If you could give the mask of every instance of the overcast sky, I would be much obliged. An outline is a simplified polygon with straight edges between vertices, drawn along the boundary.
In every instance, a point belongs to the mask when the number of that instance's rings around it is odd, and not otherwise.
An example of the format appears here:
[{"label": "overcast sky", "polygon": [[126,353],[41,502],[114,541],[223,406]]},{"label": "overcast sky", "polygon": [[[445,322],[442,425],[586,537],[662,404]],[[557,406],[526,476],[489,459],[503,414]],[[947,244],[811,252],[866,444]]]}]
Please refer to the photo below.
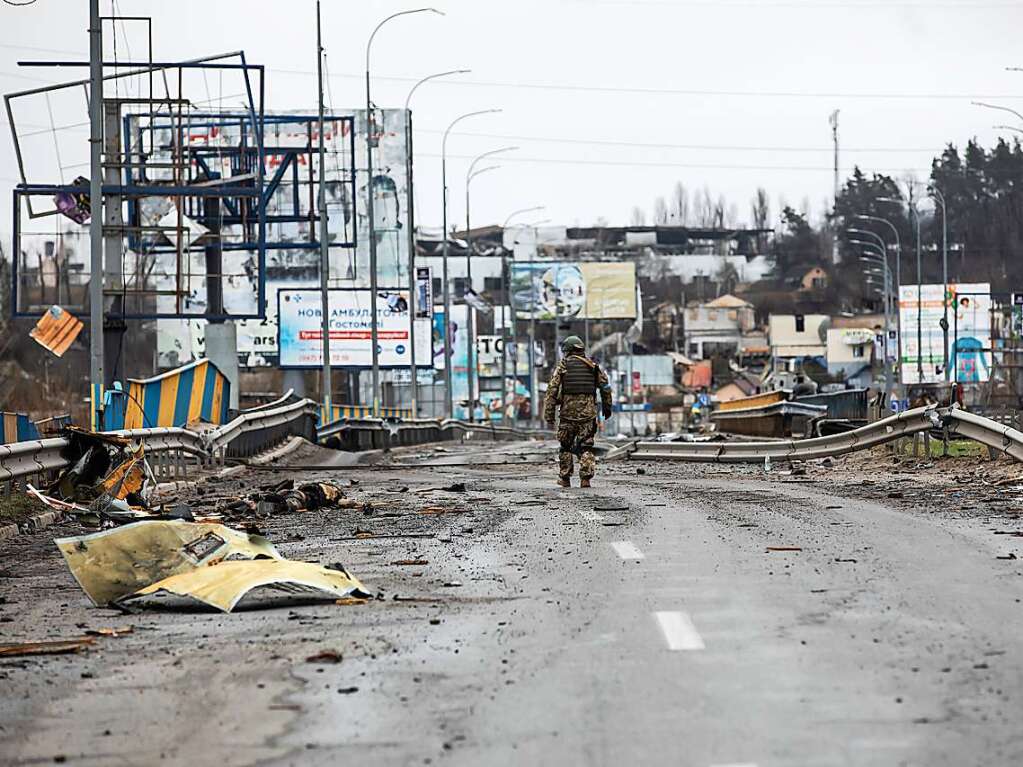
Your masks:
[{"label": "overcast sky", "polygon": [[[657,195],[669,197],[677,180],[694,192],[707,187],[737,206],[739,223],[749,223],[749,201],[759,185],[769,190],[775,220],[780,198],[819,217],[832,186],[829,114],[839,108],[843,177],[856,163],[866,170],[926,177],[930,159],[948,141],[963,143],[974,135],[989,145],[999,132],[991,127],[1016,118],[970,105],[971,100],[991,101],[1023,111],[1023,74],[1005,70],[1023,64],[1018,42],[1023,16],[1022,2],[855,0],[601,2],[597,0],[435,0],[446,16],[420,14],[393,20],[380,31],[372,48],[373,96],[378,106],[401,107],[414,80],[445,69],[470,68],[472,73],[421,87],[414,100],[418,223],[440,224],[440,135],[449,121],[463,112],[500,107],[504,112],[464,121],[449,140],[450,218],[464,220],[464,172],[471,156],[508,145],[521,147],[500,161],[501,168],[474,181],[473,224],[500,223],[514,209],[545,204],[546,212],[532,216],[567,225],[628,224],[633,205],[651,212]],[[311,0],[173,0],[116,0],[120,14],[153,16],[155,57],[171,61],[244,48],[249,60],[268,66],[268,109],[316,109],[315,3]],[[38,0],[27,8],[0,5],[0,86],[6,94],[48,81],[86,77],[88,71],[18,68],[18,59],[84,58],[88,49],[86,0]],[[415,3],[325,1],[323,7],[331,102],[336,108],[362,106],[365,43],[374,25],[390,13],[416,7]],[[25,111],[21,131],[43,131],[32,146],[34,165],[57,175],[45,101]],[[58,147],[68,180],[88,169],[70,167],[87,159],[87,131],[77,128],[59,133]],[[88,121],[81,94],[50,104],[57,126]],[[0,181],[8,190],[17,176],[6,120],[0,146]],[[118,29],[119,58],[144,52],[142,27]],[[212,98],[240,101],[231,84],[207,83]],[[10,194],[4,193],[0,233],[10,229]]]}]

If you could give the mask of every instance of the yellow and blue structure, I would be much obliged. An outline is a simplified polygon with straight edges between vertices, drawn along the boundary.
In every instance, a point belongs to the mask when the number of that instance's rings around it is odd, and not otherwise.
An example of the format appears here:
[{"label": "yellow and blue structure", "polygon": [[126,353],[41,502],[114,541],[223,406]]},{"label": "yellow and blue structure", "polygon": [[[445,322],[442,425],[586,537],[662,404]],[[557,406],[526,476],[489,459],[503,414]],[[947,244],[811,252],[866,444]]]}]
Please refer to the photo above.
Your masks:
[{"label": "yellow and blue structure", "polygon": [[3,444],[40,439],[40,435],[34,423],[30,421],[27,414],[8,412],[2,412],[3,434]]},{"label": "yellow and blue structure", "polygon": [[148,379],[128,379],[128,391],[107,392],[104,411],[104,430],[177,426],[181,427],[200,421],[213,424],[221,424],[227,421],[230,396],[230,383],[224,374],[208,359],[202,359]]}]

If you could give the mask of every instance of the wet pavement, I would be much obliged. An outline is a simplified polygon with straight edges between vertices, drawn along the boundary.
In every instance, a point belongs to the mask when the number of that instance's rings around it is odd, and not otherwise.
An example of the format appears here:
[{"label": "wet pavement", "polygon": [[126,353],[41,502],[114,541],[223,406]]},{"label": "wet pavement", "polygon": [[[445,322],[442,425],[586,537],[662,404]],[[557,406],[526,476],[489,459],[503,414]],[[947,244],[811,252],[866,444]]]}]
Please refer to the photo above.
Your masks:
[{"label": "wet pavement", "polygon": [[[1023,763],[1023,603],[1023,545],[1019,515],[1023,468],[1006,462],[892,460],[884,451],[767,474],[759,467],[627,462],[601,465],[593,489],[555,487],[552,444],[512,443],[406,449],[369,465],[309,447],[284,459],[291,466],[334,466],[314,470],[248,471],[183,493],[188,501],[240,494],[282,478],[337,481],[369,508],[331,509],[272,517],[265,526],[271,539],[286,558],[346,565],[376,597],[359,605],[254,595],[229,616],[180,600],[154,600],[136,615],[91,607],[61,559],[51,538],[82,532],[72,523],[0,544],[0,643],[75,637],[87,630],[132,626],[131,634],[96,637],[95,645],[76,655],[0,659],[0,762],[83,764],[411,764],[935,765],[987,765]],[[460,481],[465,491],[439,490]]]}]

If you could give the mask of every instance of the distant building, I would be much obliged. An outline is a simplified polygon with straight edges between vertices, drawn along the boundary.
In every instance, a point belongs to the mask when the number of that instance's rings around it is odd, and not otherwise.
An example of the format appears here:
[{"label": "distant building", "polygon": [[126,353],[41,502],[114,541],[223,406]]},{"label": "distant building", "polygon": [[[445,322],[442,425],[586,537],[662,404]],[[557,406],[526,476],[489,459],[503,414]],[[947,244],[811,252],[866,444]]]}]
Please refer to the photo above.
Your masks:
[{"label": "distant building", "polygon": [[827,371],[829,375],[842,379],[846,382],[862,383],[864,374],[869,384],[875,346],[875,331],[869,327],[844,327],[842,328],[828,328],[827,333]]},{"label": "distant building", "polygon": [[687,354],[694,359],[704,359],[714,355],[735,356],[741,349],[744,335],[753,331],[755,324],[755,313],[753,305],[732,295],[724,295],[710,302],[688,306],[685,311],[684,337]]},{"label": "distant building", "polygon": [[826,357],[826,329],[830,324],[830,316],[823,314],[771,314],[769,317],[768,334],[772,357],[780,358]]}]

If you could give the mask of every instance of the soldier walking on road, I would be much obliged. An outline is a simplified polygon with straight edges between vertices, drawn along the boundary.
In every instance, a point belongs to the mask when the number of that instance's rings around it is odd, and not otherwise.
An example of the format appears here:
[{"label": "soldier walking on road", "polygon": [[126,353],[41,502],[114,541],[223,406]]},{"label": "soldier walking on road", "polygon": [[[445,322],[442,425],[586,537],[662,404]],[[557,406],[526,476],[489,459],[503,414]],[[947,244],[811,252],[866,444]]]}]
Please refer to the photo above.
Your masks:
[{"label": "soldier walking on road", "polygon": [[610,418],[612,411],[611,391],[607,376],[592,359],[586,357],[583,341],[578,336],[569,336],[562,343],[563,358],[559,361],[548,385],[544,401],[544,419],[553,430],[557,416],[557,436],[560,444],[559,463],[559,486],[570,487],[574,466],[573,456],[579,456],[581,487],[588,487],[595,471],[594,440],[597,428],[597,410],[595,396],[599,390],[604,419]]}]

